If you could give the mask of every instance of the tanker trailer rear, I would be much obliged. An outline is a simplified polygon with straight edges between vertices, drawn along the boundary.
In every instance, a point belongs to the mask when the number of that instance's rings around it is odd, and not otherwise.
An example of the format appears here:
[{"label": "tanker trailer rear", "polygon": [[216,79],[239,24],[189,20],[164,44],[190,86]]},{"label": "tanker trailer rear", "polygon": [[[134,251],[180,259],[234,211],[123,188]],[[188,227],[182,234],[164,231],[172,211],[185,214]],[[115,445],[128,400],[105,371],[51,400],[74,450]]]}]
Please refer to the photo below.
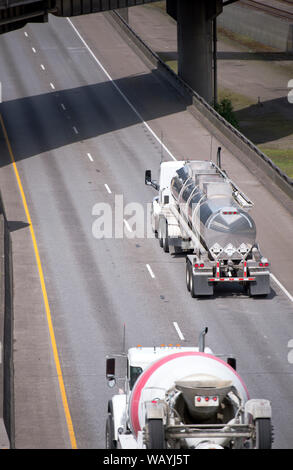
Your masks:
[{"label": "tanker trailer rear", "polygon": [[159,184],[151,179],[150,171],[146,172],[145,182],[159,190],[159,196],[154,198],[152,208],[152,225],[165,252],[179,252],[184,251],[188,253],[186,259],[186,286],[192,297],[208,295],[213,295],[216,284],[236,282],[242,284],[246,292],[252,296],[268,295],[270,291],[270,265],[267,259],[263,257],[256,241],[256,226],[248,211],[252,206],[252,202],[228,177],[226,173],[217,165],[210,161],[177,161],[161,163]]}]

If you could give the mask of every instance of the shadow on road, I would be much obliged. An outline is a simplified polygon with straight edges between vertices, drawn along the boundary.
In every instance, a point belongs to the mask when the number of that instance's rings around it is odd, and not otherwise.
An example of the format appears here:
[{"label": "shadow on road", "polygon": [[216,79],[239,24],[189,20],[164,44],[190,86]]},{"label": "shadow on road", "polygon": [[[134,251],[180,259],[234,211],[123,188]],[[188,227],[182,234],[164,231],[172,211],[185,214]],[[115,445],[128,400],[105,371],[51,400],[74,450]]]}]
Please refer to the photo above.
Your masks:
[{"label": "shadow on road", "polygon": [[20,230],[24,228],[29,227],[29,224],[25,222],[19,221],[8,221],[8,225],[9,231],[10,233],[15,231]]},{"label": "shadow on road", "polygon": [[[9,138],[16,161],[30,157],[80,141],[100,136],[142,123],[140,116],[147,122],[161,117],[184,111],[191,101],[188,97],[184,98],[178,94],[178,100],[174,99],[174,89],[170,84],[162,83],[162,74],[155,69],[151,73],[123,78],[113,82],[107,81],[102,83],[64,90],[3,102],[0,106],[0,110],[3,117]],[[126,96],[130,103],[135,103],[137,114],[117,89],[119,89]],[[2,152],[0,158],[0,166],[8,164],[8,157],[4,158]],[[78,135],[73,129],[73,125],[78,131]]]}]

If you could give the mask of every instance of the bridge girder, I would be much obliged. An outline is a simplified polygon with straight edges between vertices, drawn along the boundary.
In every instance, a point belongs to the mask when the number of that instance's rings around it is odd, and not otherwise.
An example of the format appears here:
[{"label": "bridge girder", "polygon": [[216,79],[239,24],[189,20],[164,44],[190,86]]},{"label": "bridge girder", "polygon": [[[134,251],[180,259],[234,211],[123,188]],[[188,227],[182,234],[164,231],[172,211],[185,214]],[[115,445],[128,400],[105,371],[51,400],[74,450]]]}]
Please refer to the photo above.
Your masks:
[{"label": "bridge girder", "polygon": [[24,27],[27,22],[47,22],[49,12],[57,16],[68,17],[113,10],[154,2],[158,0],[0,0],[0,34]]}]

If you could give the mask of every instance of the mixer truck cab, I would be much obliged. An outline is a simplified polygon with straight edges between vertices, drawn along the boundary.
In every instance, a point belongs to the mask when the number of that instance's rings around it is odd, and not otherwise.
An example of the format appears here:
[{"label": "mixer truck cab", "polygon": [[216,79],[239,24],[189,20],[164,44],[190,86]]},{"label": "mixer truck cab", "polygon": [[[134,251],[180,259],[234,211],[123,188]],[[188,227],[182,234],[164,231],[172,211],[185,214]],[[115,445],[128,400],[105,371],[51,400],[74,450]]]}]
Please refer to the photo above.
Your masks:
[{"label": "mixer truck cab", "polygon": [[145,184],[152,187],[158,191],[158,195],[153,199],[151,217],[152,227],[164,252],[174,254],[180,252],[186,252],[186,286],[192,297],[209,296],[214,295],[214,287],[224,284],[238,283],[243,286],[244,291],[251,296],[264,296],[270,294],[270,264],[267,258],[263,256],[256,241],[256,227],[252,218],[248,213],[253,205],[252,201],[245,195],[219,166],[211,161],[195,161],[178,161],[162,162],[160,166],[159,182],[152,180],[151,171],[147,170],[145,174]]},{"label": "mixer truck cab", "polygon": [[[210,349],[205,347],[205,336],[207,332],[206,328],[201,332],[198,347],[165,346],[153,347],[145,347],[139,346],[129,349],[127,354],[107,358],[106,377],[109,385],[112,389],[121,379],[124,383],[124,389],[119,388],[119,392],[109,400],[105,435],[107,449],[151,449],[254,448],[270,448],[272,443],[271,420],[271,409],[269,400],[250,399],[247,388],[243,380],[236,371],[236,359],[230,356],[224,360],[219,356],[214,355]],[[115,370],[115,359],[122,357],[126,360],[126,377],[117,377]]]},{"label": "mixer truck cab", "polygon": [[[132,389],[136,381],[143,371],[151,364],[159,359],[169,356],[172,352],[185,351],[198,351],[199,349],[195,347],[183,348],[179,345],[174,346],[172,344],[168,345],[161,345],[158,347],[145,347],[139,346],[132,348],[128,349],[128,379],[130,391]],[[212,354],[212,352],[209,348],[205,348],[205,352]]]}]

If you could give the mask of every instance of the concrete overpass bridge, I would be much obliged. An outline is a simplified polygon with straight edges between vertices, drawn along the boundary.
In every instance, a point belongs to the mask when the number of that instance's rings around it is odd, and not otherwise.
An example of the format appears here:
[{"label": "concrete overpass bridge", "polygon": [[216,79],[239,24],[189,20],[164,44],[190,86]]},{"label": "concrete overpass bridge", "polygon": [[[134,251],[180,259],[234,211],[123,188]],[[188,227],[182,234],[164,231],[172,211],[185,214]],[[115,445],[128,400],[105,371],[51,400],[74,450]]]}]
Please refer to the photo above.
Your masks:
[{"label": "concrete overpass bridge", "polygon": [[[238,0],[167,0],[167,12],[177,21],[178,35],[178,74],[184,81],[208,102],[212,103],[216,88],[216,18],[223,11],[223,7]],[[148,3],[153,3],[154,0],[24,0],[0,0],[0,34],[8,32],[22,27],[29,22],[47,22],[49,13],[63,17],[76,16],[125,8]]]}]

